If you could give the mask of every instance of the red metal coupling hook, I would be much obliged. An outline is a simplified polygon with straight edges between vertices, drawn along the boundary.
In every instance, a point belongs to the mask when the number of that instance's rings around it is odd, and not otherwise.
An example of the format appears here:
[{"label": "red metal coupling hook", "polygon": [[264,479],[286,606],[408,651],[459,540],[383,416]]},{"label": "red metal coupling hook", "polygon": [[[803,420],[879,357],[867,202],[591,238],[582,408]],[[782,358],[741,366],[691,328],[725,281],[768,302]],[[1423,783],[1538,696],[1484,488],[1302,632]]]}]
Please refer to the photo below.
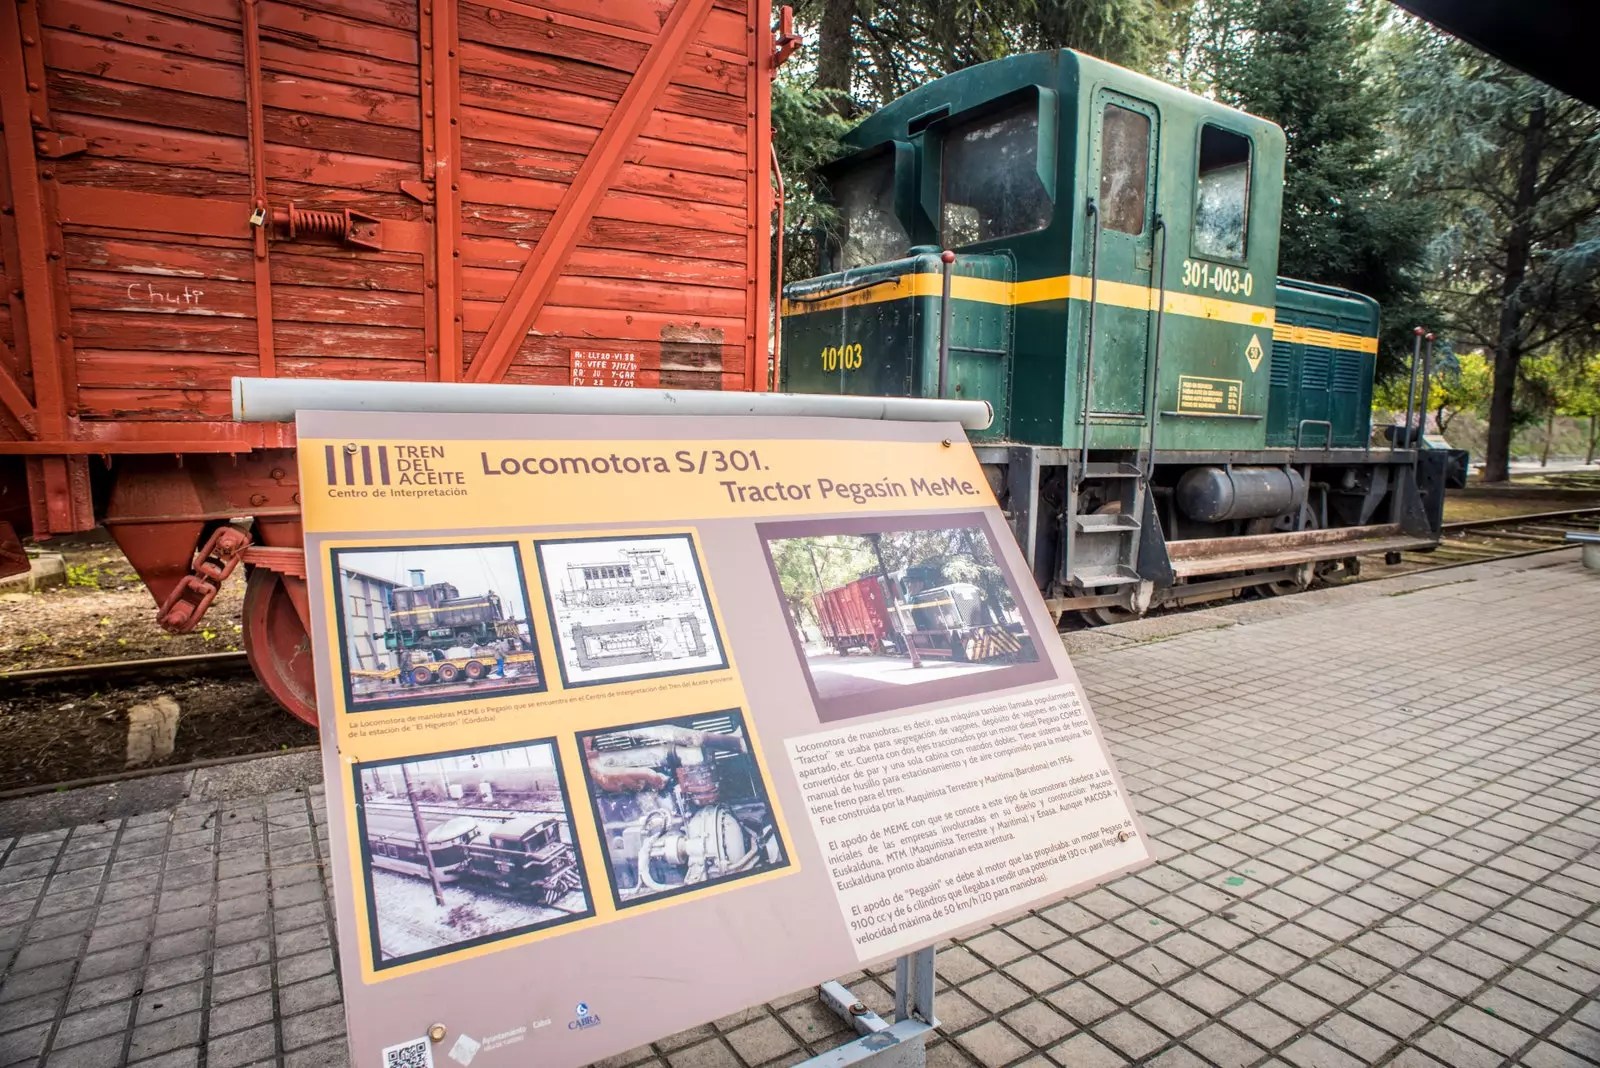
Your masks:
[{"label": "red metal coupling hook", "polygon": [[286,207],[271,208],[271,220],[277,237],[289,240],[296,240],[312,237],[324,237],[375,250],[381,249],[381,220],[346,208],[337,212],[301,209],[291,200]]}]

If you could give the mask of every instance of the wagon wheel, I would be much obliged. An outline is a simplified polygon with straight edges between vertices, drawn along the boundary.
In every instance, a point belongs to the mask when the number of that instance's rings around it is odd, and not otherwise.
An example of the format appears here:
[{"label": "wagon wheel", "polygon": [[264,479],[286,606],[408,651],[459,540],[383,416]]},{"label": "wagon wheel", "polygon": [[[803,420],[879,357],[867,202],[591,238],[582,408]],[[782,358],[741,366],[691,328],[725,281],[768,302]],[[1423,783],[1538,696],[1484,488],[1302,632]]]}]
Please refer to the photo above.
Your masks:
[{"label": "wagon wheel", "polygon": [[433,680],[433,673],[428,667],[419,665],[411,669],[411,679],[417,685],[425,685],[429,683]]},{"label": "wagon wheel", "polygon": [[262,566],[252,570],[246,586],[243,608],[243,638],[248,661],[254,673],[270,696],[296,717],[315,727],[318,721],[315,699],[313,663],[310,639],[280,574]]},{"label": "wagon wheel", "polygon": [[481,679],[484,675],[486,670],[484,665],[476,660],[468,662],[465,666],[465,672],[468,678],[474,680]]},{"label": "wagon wheel", "polygon": [[448,662],[440,665],[438,672],[439,677],[442,682],[448,683],[456,681],[460,675],[460,670],[457,665]]}]

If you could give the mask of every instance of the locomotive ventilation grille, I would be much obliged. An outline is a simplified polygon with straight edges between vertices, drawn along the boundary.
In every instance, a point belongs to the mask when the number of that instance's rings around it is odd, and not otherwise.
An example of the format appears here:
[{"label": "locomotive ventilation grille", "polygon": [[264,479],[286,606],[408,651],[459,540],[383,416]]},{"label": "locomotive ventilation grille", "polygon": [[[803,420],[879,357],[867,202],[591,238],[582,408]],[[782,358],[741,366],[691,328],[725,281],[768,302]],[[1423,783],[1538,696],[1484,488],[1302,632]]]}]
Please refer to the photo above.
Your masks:
[{"label": "locomotive ventilation grille", "polygon": [[1307,347],[1303,361],[1301,372],[1301,388],[1316,391],[1326,391],[1329,385],[1331,354],[1329,350],[1321,347]]},{"label": "locomotive ventilation grille", "polygon": [[1291,346],[1288,341],[1276,341],[1272,343],[1270,365],[1270,387],[1288,389],[1291,384]]},{"label": "locomotive ventilation grille", "polygon": [[1343,393],[1360,393],[1363,380],[1363,359],[1359,353],[1340,351],[1335,358],[1333,372],[1333,391]]}]

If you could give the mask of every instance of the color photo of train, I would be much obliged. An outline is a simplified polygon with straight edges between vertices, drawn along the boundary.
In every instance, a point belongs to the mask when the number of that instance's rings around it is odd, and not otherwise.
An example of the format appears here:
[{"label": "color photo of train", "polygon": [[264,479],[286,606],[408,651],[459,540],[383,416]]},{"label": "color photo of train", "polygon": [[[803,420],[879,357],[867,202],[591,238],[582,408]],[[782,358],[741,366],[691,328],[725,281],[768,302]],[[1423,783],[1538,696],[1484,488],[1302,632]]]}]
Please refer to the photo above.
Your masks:
[{"label": "color photo of train", "polygon": [[347,706],[354,710],[542,690],[545,686],[528,615],[526,587],[518,547],[513,543],[334,550]]},{"label": "color photo of train", "polygon": [[554,925],[592,913],[565,787],[552,739],[355,766],[355,785],[374,968],[381,968]]},{"label": "color photo of train", "polygon": [[773,575],[823,720],[953,696],[973,685],[993,688],[992,672],[1018,668],[1031,675],[1040,665],[1038,647],[1019,605],[1015,580],[996,552],[986,525],[975,515],[930,518],[926,527],[881,528],[884,520],[828,521],[764,525],[761,529]]}]

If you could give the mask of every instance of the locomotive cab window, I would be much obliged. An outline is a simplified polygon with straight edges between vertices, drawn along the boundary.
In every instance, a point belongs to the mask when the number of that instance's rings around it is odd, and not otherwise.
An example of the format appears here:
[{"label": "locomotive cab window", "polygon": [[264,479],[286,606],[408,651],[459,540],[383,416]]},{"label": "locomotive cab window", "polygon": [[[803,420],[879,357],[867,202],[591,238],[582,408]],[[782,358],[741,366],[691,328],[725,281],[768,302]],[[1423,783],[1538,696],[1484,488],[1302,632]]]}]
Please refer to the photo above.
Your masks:
[{"label": "locomotive cab window", "polygon": [[1250,185],[1251,148],[1249,139],[1239,134],[1208,124],[1203,126],[1200,139],[1193,244],[1195,255],[1220,259],[1241,260],[1245,257]]},{"label": "locomotive cab window", "polygon": [[947,249],[1043,229],[1050,222],[1053,205],[1038,172],[1039,114],[1037,101],[1031,101],[948,127],[943,136],[941,241]]},{"label": "locomotive cab window", "polygon": [[1103,228],[1131,235],[1141,235],[1145,225],[1149,171],[1150,118],[1144,114],[1113,104],[1106,104],[1102,116],[1099,206]]},{"label": "locomotive cab window", "polygon": [[829,183],[833,201],[839,214],[837,270],[846,270],[885,262],[901,257],[910,245],[909,236],[895,212],[894,195],[895,190],[894,153],[886,153],[854,169],[837,175]]}]

